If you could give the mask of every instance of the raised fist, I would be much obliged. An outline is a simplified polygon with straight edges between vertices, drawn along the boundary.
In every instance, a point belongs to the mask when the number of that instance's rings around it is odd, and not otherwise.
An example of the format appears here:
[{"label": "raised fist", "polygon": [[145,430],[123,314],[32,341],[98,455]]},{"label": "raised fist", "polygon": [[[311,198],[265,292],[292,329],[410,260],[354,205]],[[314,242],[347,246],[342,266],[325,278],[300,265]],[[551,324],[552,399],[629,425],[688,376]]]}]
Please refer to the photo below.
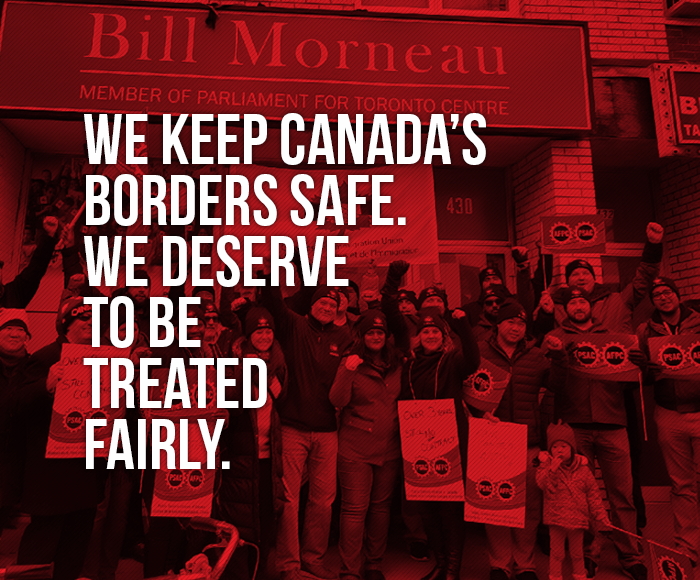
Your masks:
[{"label": "raised fist", "polygon": [[43,222],[43,228],[46,233],[51,237],[55,236],[58,229],[59,223],[57,218],[53,216],[47,216]]},{"label": "raised fist", "polygon": [[411,265],[406,261],[402,260],[392,261],[389,267],[388,272],[388,276],[392,278],[399,279],[405,275],[409,269]]},{"label": "raised fist", "polygon": [[516,246],[512,248],[511,253],[514,260],[517,264],[522,264],[528,260],[528,251],[527,247],[523,246]]},{"label": "raised fist", "polygon": [[541,298],[539,304],[540,309],[546,313],[551,314],[554,312],[555,306],[554,302],[549,292],[546,291],[542,293]]},{"label": "raised fist", "polygon": [[460,309],[455,309],[452,313],[453,318],[458,320],[464,318],[466,315],[464,311]]},{"label": "raised fist", "polygon": [[647,226],[646,230],[647,238],[650,243],[656,244],[661,243],[663,238],[664,228],[659,224],[654,222],[650,222]]},{"label": "raised fist", "polygon": [[350,355],[345,362],[345,366],[347,370],[354,372],[359,366],[363,362],[361,357],[357,355]]},{"label": "raised fist", "polygon": [[544,340],[542,346],[545,351],[564,351],[564,346],[560,339],[555,336],[551,335],[547,335]]}]

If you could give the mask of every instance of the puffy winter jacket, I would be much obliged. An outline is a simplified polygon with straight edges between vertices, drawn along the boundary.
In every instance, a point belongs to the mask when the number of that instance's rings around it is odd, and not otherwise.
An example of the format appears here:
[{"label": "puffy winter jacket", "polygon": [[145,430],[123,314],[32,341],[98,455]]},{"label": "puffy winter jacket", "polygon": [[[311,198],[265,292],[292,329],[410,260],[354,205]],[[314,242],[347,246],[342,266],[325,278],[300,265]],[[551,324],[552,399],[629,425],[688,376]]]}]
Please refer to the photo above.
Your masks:
[{"label": "puffy winter jacket", "polygon": [[[696,381],[669,379],[660,379],[655,381],[654,388],[655,402],[663,408],[683,413],[688,412],[700,412],[700,382]],[[649,320],[638,327],[637,333],[640,346],[649,357],[648,339],[656,337],[671,336],[671,329],[661,321],[660,314],[656,310]],[[700,314],[685,306],[681,306],[681,318],[674,334],[700,334]]]},{"label": "puffy winter jacket", "polygon": [[570,529],[588,529],[591,519],[602,527],[610,523],[602,501],[597,483],[585,457],[576,454],[569,467],[563,464],[553,472],[550,468],[552,457],[544,451],[540,456],[540,463],[536,476],[538,486],[543,490],[544,501],[543,524],[548,525],[555,525]]},{"label": "puffy winter jacket", "polygon": [[401,366],[387,372],[367,362],[363,362],[355,371],[348,370],[343,362],[340,366],[329,396],[331,404],[342,409],[339,430],[339,455],[344,458],[380,465],[389,460],[400,458],[400,445],[397,400],[401,390]]},{"label": "puffy winter jacket", "polygon": [[541,349],[535,346],[535,340],[522,340],[510,358],[499,345],[495,335],[489,339],[478,344],[481,357],[511,373],[511,379],[494,414],[502,421],[528,425],[528,446],[539,445],[541,432],[540,425],[539,398],[542,388],[555,392],[564,386],[567,373],[565,368],[562,364],[555,365],[550,374],[550,361]]}]

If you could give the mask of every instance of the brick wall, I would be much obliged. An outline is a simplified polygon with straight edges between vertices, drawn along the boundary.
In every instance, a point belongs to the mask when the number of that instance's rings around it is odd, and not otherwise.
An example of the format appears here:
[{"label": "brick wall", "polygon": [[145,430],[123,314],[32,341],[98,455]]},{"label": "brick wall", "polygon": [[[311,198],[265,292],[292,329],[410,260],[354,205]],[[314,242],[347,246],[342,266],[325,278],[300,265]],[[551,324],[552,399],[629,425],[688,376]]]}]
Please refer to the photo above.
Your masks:
[{"label": "brick wall", "polygon": [[677,281],[684,298],[697,297],[700,293],[700,160],[690,160],[678,159],[660,169],[660,186],[662,223],[666,230],[666,239],[665,250],[671,277]]},{"label": "brick wall", "polygon": [[589,25],[592,58],[615,59],[667,60],[668,53],[662,0],[619,1],[607,0],[522,0],[521,9],[524,17],[563,20],[587,21]]},{"label": "brick wall", "polygon": [[[541,233],[540,216],[556,214],[595,214],[596,204],[590,143],[586,141],[551,141],[530,154],[512,167],[512,183],[515,213],[516,240],[518,244],[526,245],[532,250]],[[563,255],[554,260],[554,283],[563,283],[563,267],[574,257]],[[597,276],[603,276],[598,256],[586,256],[597,270]]]},{"label": "brick wall", "polygon": [[690,26],[666,26],[666,28],[670,60],[687,61],[696,63],[700,62],[700,27]]}]

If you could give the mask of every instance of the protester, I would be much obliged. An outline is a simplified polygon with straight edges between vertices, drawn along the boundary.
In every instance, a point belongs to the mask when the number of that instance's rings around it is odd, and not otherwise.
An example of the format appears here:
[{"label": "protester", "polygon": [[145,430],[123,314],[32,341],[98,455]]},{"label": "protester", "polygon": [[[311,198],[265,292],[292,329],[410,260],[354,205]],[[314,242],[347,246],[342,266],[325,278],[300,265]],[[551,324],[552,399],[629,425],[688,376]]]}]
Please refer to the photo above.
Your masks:
[{"label": "protester", "polygon": [[58,340],[32,355],[26,370],[26,380],[18,398],[18,411],[24,431],[25,446],[22,509],[31,515],[31,522],[25,530],[19,548],[17,564],[40,564],[54,562],[54,580],[74,580],[79,577],[87,550],[97,506],[103,499],[105,477],[104,466],[98,459],[94,470],[86,470],[84,459],[45,459],[54,394],[64,372],[61,354],[63,343],[91,345],[92,331],[92,306],[84,305],[81,298],[67,300],[59,309]]},{"label": "protester", "polygon": [[[401,390],[401,374],[404,357],[388,339],[388,326],[385,315],[379,310],[367,310],[356,325],[358,337],[349,355],[341,364],[329,396],[331,403],[340,410],[338,473],[342,500],[340,522],[341,579],[385,580],[379,566],[386,548],[390,519],[391,500],[397,477],[402,466],[398,421],[397,400]],[[364,554],[364,575],[361,574]]]},{"label": "protester", "polygon": [[[700,471],[700,388],[697,381],[666,378],[660,378],[659,367],[653,367],[650,374],[654,385],[655,412],[658,440],[671,481],[671,505],[673,513],[675,541],[676,547],[688,556],[694,567],[699,563],[698,552],[700,544],[700,523],[698,515],[698,500],[697,475]],[[674,281],[669,278],[660,277],[653,280],[650,295],[655,311],[648,321],[640,325],[637,332],[641,347],[649,355],[649,338],[700,334],[700,314],[681,304],[679,291]]]},{"label": "protester", "polygon": [[544,491],[544,523],[549,526],[551,544],[549,580],[562,580],[562,565],[566,552],[567,542],[571,557],[574,580],[585,580],[587,576],[583,553],[583,537],[591,522],[600,530],[608,529],[611,525],[603,504],[597,484],[588,464],[586,457],[576,454],[576,442],[574,433],[570,426],[560,423],[550,424],[547,430],[547,440],[549,452],[541,452],[536,476],[538,486]]},{"label": "protester", "polygon": [[[495,333],[486,340],[479,343],[479,350],[482,358],[504,369],[511,377],[494,413],[485,415],[492,420],[528,425],[526,487],[526,508],[525,527],[521,529],[490,525],[486,526],[491,573],[490,580],[508,580],[513,573],[516,580],[537,580],[535,561],[535,549],[542,504],[542,498],[536,483],[534,461],[540,450],[540,419],[538,409],[541,390],[546,389],[556,392],[564,386],[566,371],[562,372],[562,365],[554,365],[554,372],[550,373],[550,363],[544,351],[535,346],[535,341],[526,336],[527,314],[523,306],[510,299],[498,310]],[[558,338],[550,336],[544,346],[550,357],[561,359],[565,354],[562,343]],[[474,415],[481,416],[480,412],[473,410]]]},{"label": "protester", "polygon": [[[283,499],[279,518],[276,550],[277,566],[283,580],[298,580],[302,578],[301,570],[317,578],[325,579],[336,578],[335,574],[325,567],[323,559],[327,550],[331,519],[331,506],[335,498],[338,444],[335,410],[329,400],[328,395],[343,354],[352,341],[347,325],[340,326],[334,325],[340,300],[337,290],[322,286],[313,293],[310,313],[304,317],[289,309],[282,298],[280,288],[267,285],[261,290],[261,303],[272,313],[287,360],[289,372],[288,393],[278,409],[282,425],[283,465]],[[309,495],[305,513],[305,525],[300,547],[298,528],[299,495],[305,469],[309,479]]]},{"label": "protester", "polygon": [[482,308],[482,312],[476,325],[473,328],[478,341],[486,340],[493,334],[497,323],[499,309],[510,295],[504,285],[496,284],[487,288],[483,293]]},{"label": "protester", "polygon": [[[214,516],[236,525],[242,539],[257,545],[260,550],[261,576],[265,578],[265,565],[268,561],[272,540],[275,535],[275,507],[282,493],[280,487],[283,479],[281,425],[276,408],[287,393],[287,368],[283,352],[275,336],[275,323],[269,311],[255,306],[247,314],[244,335],[233,345],[232,356],[236,358],[259,358],[265,361],[267,368],[267,384],[261,385],[255,369],[252,378],[252,398],[258,400],[262,388],[266,389],[266,404],[258,409],[230,409],[228,422],[220,443],[221,461],[229,461],[231,469],[221,471],[221,485],[215,497]],[[242,557],[236,557],[229,567],[230,572],[226,577],[248,578],[252,577],[252,568],[245,559],[247,552],[241,548]],[[242,400],[243,380],[241,365],[234,367],[235,384],[227,393],[228,400]]]},{"label": "protester", "polygon": [[[458,310],[453,314],[461,343],[461,349],[447,349],[448,325],[437,308],[427,308],[420,311],[419,334],[420,343],[414,352],[414,356],[404,367],[402,375],[402,389],[400,399],[405,400],[421,400],[452,399],[455,405],[463,472],[466,466],[466,440],[468,427],[467,418],[462,401],[462,382],[477,369],[479,362],[479,352],[476,340],[463,312]],[[456,580],[460,573],[464,535],[464,508],[462,502],[421,502],[420,507],[425,527],[436,561],[435,568],[421,580]]]},{"label": "protester", "polygon": [[18,507],[22,488],[22,441],[17,439],[20,426],[16,412],[16,399],[20,394],[25,371],[29,358],[26,345],[30,337],[27,313],[20,309],[0,308],[0,533],[10,522]]},{"label": "protester", "polygon": [[[570,424],[576,435],[577,450],[587,458],[591,470],[598,459],[607,491],[613,524],[628,533],[614,532],[613,538],[621,565],[634,580],[647,580],[647,570],[643,562],[643,554],[638,541],[628,534],[636,534],[637,517],[633,499],[631,464],[628,438],[625,427],[627,423],[623,394],[624,383],[594,378],[572,371],[570,367],[565,388],[558,390],[555,396],[554,414],[556,419],[560,419]],[[578,288],[568,288],[562,299],[567,316],[560,327],[550,334],[562,341],[567,348],[575,341],[576,335],[587,334],[609,335],[609,330],[592,317],[591,299],[585,290]],[[592,577],[595,573],[600,555],[601,541],[598,535],[586,553],[587,576]],[[629,354],[631,362],[642,365],[646,357],[640,351],[632,349]],[[568,357],[563,357],[560,364],[568,364]]]}]

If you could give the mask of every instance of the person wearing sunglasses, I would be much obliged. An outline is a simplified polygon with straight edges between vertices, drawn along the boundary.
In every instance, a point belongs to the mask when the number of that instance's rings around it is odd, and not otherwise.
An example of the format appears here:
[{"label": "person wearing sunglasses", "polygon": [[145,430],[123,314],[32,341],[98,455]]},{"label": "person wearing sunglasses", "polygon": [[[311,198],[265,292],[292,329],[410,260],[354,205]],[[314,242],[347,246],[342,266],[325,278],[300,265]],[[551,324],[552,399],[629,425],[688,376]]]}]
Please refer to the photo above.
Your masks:
[{"label": "person wearing sunglasses", "polygon": [[[678,550],[686,554],[695,567],[699,560],[698,547],[700,543],[700,523],[698,519],[698,500],[696,482],[697,473],[700,473],[700,385],[699,381],[659,378],[659,368],[650,363],[648,377],[654,383],[655,412],[658,440],[671,481],[671,505],[674,519],[675,545]],[[700,315],[681,303],[679,290],[671,278],[658,277],[652,281],[650,295],[655,310],[650,319],[638,327],[637,333],[641,348],[649,355],[648,342],[650,338],[685,334],[700,335]]]}]

